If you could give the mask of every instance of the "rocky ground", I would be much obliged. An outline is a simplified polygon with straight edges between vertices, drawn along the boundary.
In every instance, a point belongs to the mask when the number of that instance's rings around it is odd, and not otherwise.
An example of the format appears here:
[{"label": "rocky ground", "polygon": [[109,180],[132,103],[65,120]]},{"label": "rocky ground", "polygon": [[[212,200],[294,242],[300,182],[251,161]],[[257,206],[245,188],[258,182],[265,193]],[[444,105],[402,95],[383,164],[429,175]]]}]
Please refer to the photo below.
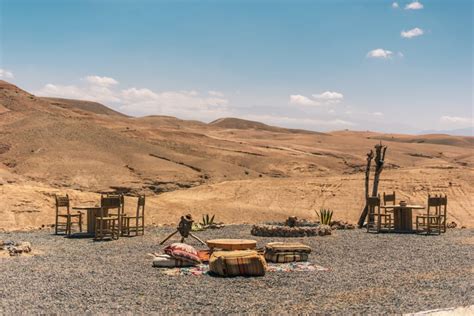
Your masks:
[{"label": "rocky ground", "polygon": [[[427,236],[392,234],[367,234],[364,230],[336,231],[331,236],[294,238],[311,246],[313,250],[310,260],[331,270],[323,272],[268,273],[262,278],[220,278],[208,276],[173,277],[164,275],[151,266],[151,259],[146,253],[160,251],[159,241],[171,232],[172,228],[149,228],[144,237],[124,238],[110,242],[94,242],[90,239],[71,239],[52,235],[50,231],[0,233],[0,239],[29,241],[37,255],[11,258],[0,258],[0,278],[2,282],[0,289],[0,314],[37,313],[213,313],[318,313],[355,314],[405,313],[474,304],[472,280],[472,271],[474,235],[472,229],[452,229],[440,236]],[[197,233],[201,238],[254,238],[262,247],[266,242],[286,239],[257,237],[250,236],[251,226],[236,225]]]}]

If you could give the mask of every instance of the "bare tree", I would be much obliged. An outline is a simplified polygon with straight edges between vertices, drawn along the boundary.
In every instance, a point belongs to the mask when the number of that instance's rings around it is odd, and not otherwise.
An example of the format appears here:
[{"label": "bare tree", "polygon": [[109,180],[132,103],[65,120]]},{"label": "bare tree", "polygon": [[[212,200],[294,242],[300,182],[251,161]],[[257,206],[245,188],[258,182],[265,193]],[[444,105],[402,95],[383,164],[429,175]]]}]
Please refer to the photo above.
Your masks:
[{"label": "bare tree", "polygon": [[[380,175],[383,169],[385,156],[387,148],[381,142],[375,146],[375,172],[373,185],[372,192],[372,196],[377,196],[378,192],[378,187],[379,183]],[[370,174],[371,164],[374,157],[374,153],[371,149],[367,156],[367,162],[365,180],[365,191],[366,201],[369,196],[370,178]],[[361,227],[364,225],[365,220],[367,216],[368,210],[367,203],[362,212],[358,222],[358,226]]]}]

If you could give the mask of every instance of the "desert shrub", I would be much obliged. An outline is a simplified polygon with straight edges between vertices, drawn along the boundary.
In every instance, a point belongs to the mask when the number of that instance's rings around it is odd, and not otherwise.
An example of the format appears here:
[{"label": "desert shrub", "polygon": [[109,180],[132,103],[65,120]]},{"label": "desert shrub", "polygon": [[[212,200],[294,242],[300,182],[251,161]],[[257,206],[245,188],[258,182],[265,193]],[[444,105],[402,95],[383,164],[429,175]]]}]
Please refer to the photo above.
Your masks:
[{"label": "desert shrub", "polygon": [[332,219],[333,211],[329,209],[322,208],[319,210],[319,214],[317,211],[316,213],[322,225],[330,225]]}]

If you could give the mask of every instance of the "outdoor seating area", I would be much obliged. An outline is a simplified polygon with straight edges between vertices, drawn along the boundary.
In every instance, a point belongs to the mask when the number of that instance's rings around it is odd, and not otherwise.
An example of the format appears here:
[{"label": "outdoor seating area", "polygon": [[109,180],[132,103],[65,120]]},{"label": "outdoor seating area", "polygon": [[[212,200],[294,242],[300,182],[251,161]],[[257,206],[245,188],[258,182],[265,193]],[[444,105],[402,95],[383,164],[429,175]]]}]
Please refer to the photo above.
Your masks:
[{"label": "outdoor seating area", "polygon": [[[145,195],[138,196],[137,201],[136,211],[127,215],[125,211],[125,200],[123,194],[107,193],[101,195],[99,205],[86,205],[72,206],[68,195],[63,196],[55,195],[56,209],[55,234],[64,234],[69,237],[73,236],[92,237],[96,240],[115,240],[121,237],[129,237],[143,235],[145,230]],[[83,221],[85,220],[87,231],[83,233]],[[73,227],[77,226],[78,230],[73,235]]]},{"label": "outdoor seating area", "polygon": [[[140,314],[157,313],[168,314],[213,313],[230,314],[240,311],[246,314],[277,314],[286,311],[291,314],[307,314],[313,311],[323,314],[365,314],[369,311],[373,314],[399,314],[452,306],[464,306],[472,304],[472,296],[468,295],[472,283],[467,277],[472,265],[469,255],[472,248],[472,229],[448,229],[446,235],[426,237],[414,234],[367,234],[365,229],[339,230],[328,236],[302,237],[264,237],[250,235],[252,225],[227,225],[220,229],[207,229],[195,233],[207,244],[203,245],[193,238],[186,239],[186,243],[196,249],[199,258],[204,262],[208,242],[228,237],[256,241],[257,253],[263,251],[267,265],[264,277],[223,277],[211,275],[209,263],[179,267],[159,268],[151,266],[155,259],[147,254],[165,255],[163,250],[171,244],[181,240],[178,234],[161,247],[159,242],[174,231],[176,227],[147,225],[145,235],[135,238],[120,238],[111,242],[96,242],[88,238],[60,238],[53,236],[54,228],[24,232],[0,233],[0,240],[31,242],[32,253],[10,256],[6,250],[1,262],[0,277],[4,281],[4,313],[16,315],[23,311],[33,314],[41,309],[64,314]],[[300,243],[311,248],[307,261],[274,263],[268,258],[282,248],[271,242]],[[369,298],[376,294],[377,305]],[[430,299],[424,294],[429,286]]]},{"label": "outdoor seating area", "polygon": [[168,275],[208,275],[222,277],[234,277],[238,276],[253,277],[264,276],[266,272],[283,271],[327,271],[326,268],[308,262],[309,256],[312,250],[310,246],[296,242],[269,242],[262,248],[257,248],[257,241],[246,239],[211,239],[206,242],[208,248],[199,250],[190,245],[182,243],[173,243],[163,249],[163,254],[157,253],[149,254],[153,256],[152,267],[160,268],[162,273]]},{"label": "outdoor seating area", "polygon": [[[445,233],[447,226],[447,196],[439,194],[433,195],[428,194],[426,207],[422,205],[409,204],[405,201],[396,202],[396,193],[387,194],[383,192],[383,200],[381,200],[380,194],[374,197],[368,197],[366,201],[368,210],[366,228],[368,233],[379,233],[383,232],[396,233],[411,233],[424,234],[428,235]],[[413,221],[415,218],[415,226]]]}]

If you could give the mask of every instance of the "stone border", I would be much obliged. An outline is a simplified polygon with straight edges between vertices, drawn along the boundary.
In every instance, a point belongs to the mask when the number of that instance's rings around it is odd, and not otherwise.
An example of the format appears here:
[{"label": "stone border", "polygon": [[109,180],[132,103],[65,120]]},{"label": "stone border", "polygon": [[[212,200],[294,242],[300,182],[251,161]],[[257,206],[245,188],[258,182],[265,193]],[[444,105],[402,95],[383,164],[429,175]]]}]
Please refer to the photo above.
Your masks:
[{"label": "stone border", "polygon": [[320,236],[331,235],[331,227],[327,225],[311,226],[298,226],[292,227],[281,225],[258,224],[253,226],[251,230],[251,234],[255,236],[268,237],[297,237]]}]

